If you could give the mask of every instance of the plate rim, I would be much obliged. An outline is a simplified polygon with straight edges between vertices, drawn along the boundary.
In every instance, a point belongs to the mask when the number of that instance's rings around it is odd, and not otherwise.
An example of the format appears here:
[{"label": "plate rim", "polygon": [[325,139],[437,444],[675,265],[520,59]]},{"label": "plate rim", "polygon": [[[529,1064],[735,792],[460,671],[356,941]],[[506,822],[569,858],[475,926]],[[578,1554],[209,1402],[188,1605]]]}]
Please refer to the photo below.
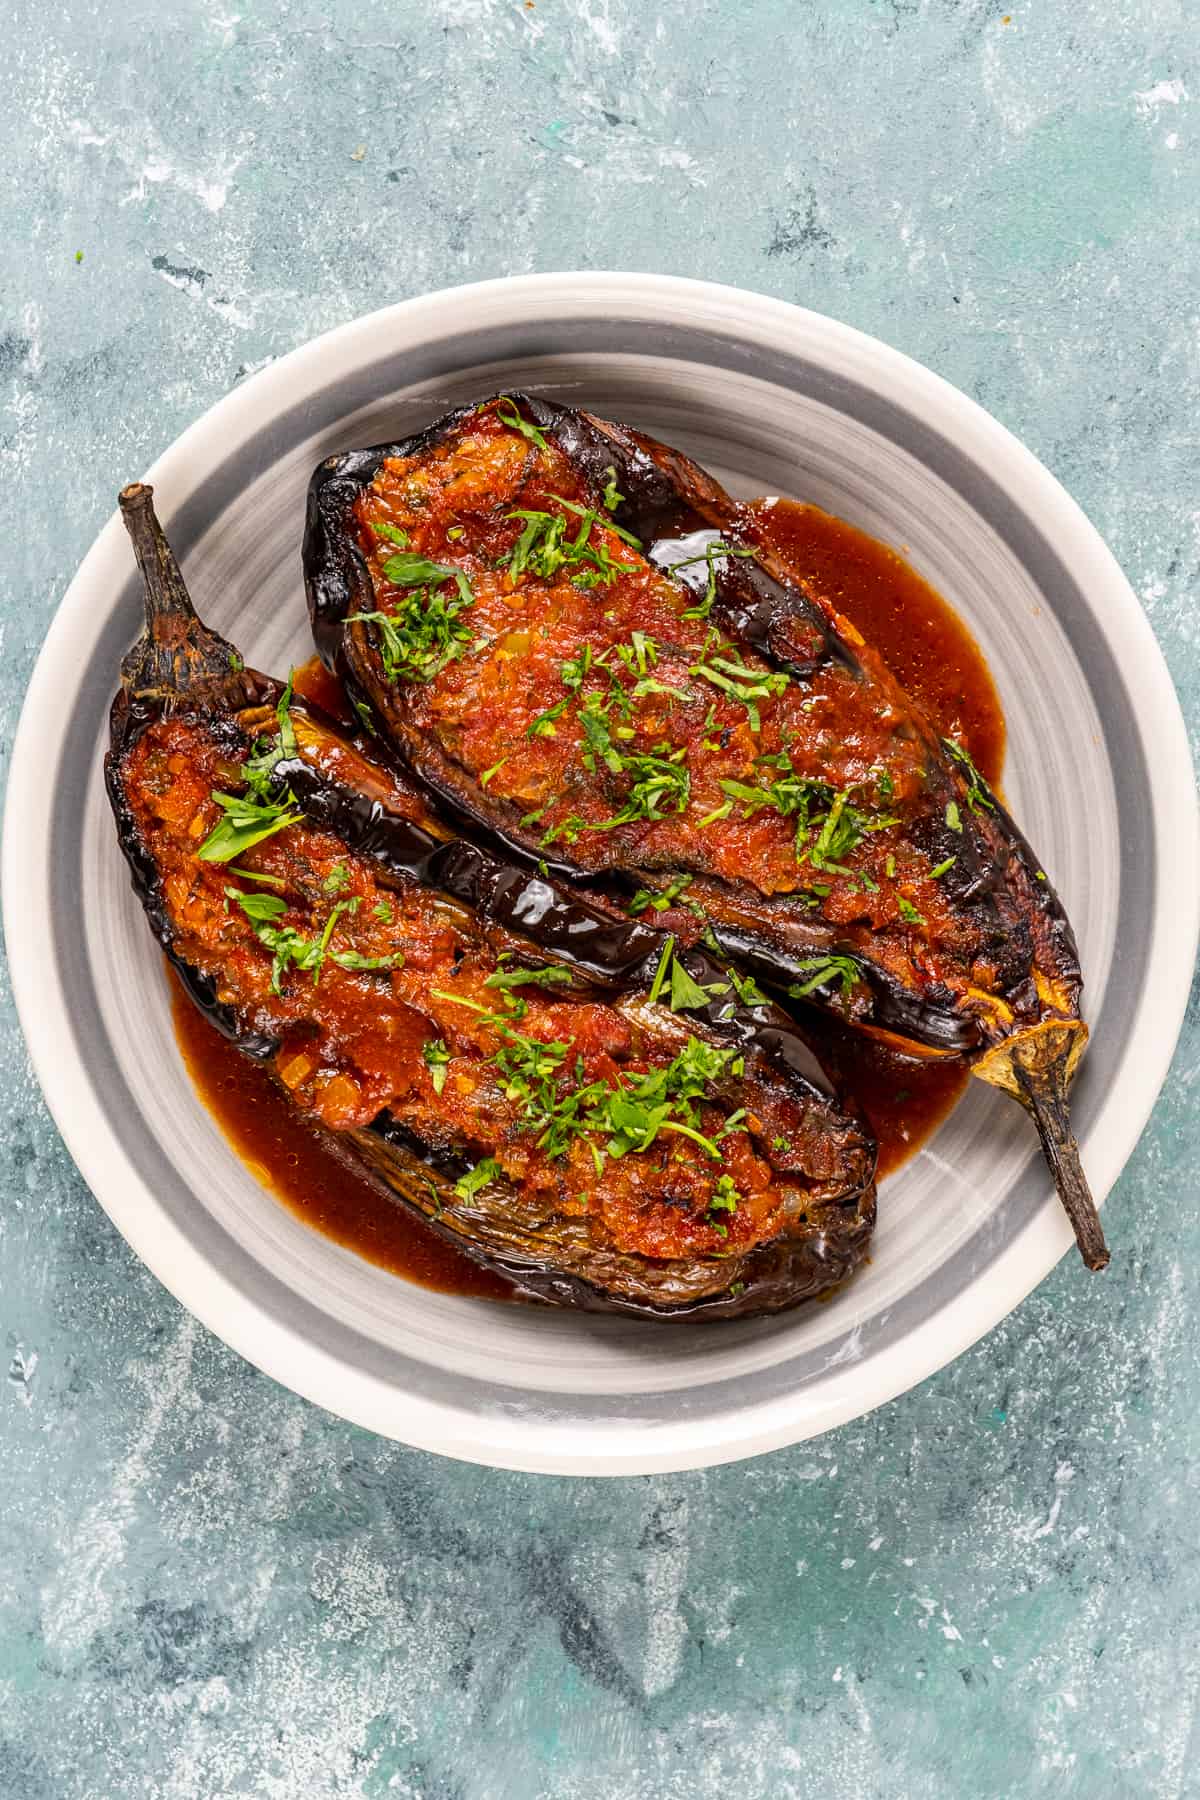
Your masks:
[{"label": "plate rim", "polygon": [[[630,1427],[621,1446],[620,1427],[550,1423],[502,1409],[489,1416],[399,1390],[367,1369],[353,1369],[256,1304],[160,1209],[92,1100],[82,1068],[64,1056],[60,1021],[68,1012],[52,951],[50,919],[26,902],[20,866],[47,844],[44,770],[47,725],[62,714],[55,691],[71,664],[71,625],[125,549],[115,512],[92,544],[51,619],[27,689],[13,744],[0,861],[0,890],[14,999],[35,1073],[60,1134],[88,1186],[134,1251],[181,1304],[253,1365],[311,1401],[367,1429],[456,1459],[528,1472],[591,1475],[660,1473],[717,1465],[801,1441],[868,1412],[944,1367],[1008,1315],[1073,1245],[1067,1221],[1045,1206],[984,1271],[915,1328],[892,1364],[860,1364],[861,1376],[822,1400],[808,1388],[722,1416],[718,1438],[711,1419]],[[1121,1174],[1161,1091],[1182,1025],[1200,926],[1200,823],[1186,726],[1165,660],[1131,585],[1082,509],[1026,446],[973,400],[914,359],[852,326],[767,295],[682,277],[623,272],[570,271],[498,278],[412,297],[339,325],[279,358],[217,401],[162,452],[143,479],[185,499],[217,445],[294,402],[309,370],[329,380],[331,364],[356,365],[376,335],[427,341],[471,328],[471,311],[550,309],[558,319],[595,314],[599,301],[609,318],[675,317],[764,343],[778,337],[848,368],[923,416],[1025,495],[1033,518],[1076,570],[1126,676],[1130,706],[1154,765],[1154,836],[1160,866],[1145,987],[1123,1069],[1127,1086],[1104,1194]]]}]

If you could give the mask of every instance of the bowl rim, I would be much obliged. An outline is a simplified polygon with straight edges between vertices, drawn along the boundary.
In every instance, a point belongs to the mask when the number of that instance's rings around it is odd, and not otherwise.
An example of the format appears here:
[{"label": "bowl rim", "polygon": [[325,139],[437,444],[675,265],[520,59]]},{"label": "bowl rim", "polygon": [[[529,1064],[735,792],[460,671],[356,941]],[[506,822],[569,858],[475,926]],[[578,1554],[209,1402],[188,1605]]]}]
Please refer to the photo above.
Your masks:
[{"label": "bowl rim", "polygon": [[[34,1069],[57,1127],[86,1182],[135,1252],[181,1304],[254,1365],[296,1392],[354,1423],[423,1449],[491,1466],[558,1474],[642,1474],[709,1466],[775,1449],[841,1424],[906,1391],[959,1355],[1023,1300],[1073,1244],[1066,1220],[1046,1207],[998,1253],[990,1266],[908,1334],[902,1357],[843,1369],[835,1391],[792,1393],[724,1415],[717,1436],[711,1418],[632,1428],[623,1443],[587,1425],[538,1420],[535,1408],[484,1416],[397,1387],[361,1366],[354,1369],[257,1304],[167,1216],[111,1131],[75,1057],[65,1053],[68,1001],[54,957],[51,920],[33,903],[23,871],[49,851],[44,744],[62,731],[60,696],[73,668],[73,623],[112,582],[125,543],[115,512],[97,537],[56,610],[29,683],[13,747],[0,858],[0,891],[15,1003]],[[1146,978],[1126,1048],[1121,1116],[1105,1120],[1106,1156],[1094,1185],[1104,1197],[1133,1150],[1162,1086],[1181,1029],[1200,925],[1200,822],[1186,728],[1166,664],[1137,597],[1102,539],[1073,499],[1024,445],[967,395],[900,351],[827,316],[751,291],[681,277],[623,272],[570,271],[500,278],[410,298],[335,327],[273,362],[215,403],[165,450],[142,478],[174,496],[197,488],[230,440],[292,405],[311,377],[326,385],[359,367],[374,341],[430,343],[483,322],[538,310],[543,318],[671,319],[764,345],[782,339],[840,369],[850,369],[929,421],[1021,496],[1038,525],[1076,572],[1129,684],[1129,700],[1143,744],[1152,749],[1154,838],[1159,867]]]}]

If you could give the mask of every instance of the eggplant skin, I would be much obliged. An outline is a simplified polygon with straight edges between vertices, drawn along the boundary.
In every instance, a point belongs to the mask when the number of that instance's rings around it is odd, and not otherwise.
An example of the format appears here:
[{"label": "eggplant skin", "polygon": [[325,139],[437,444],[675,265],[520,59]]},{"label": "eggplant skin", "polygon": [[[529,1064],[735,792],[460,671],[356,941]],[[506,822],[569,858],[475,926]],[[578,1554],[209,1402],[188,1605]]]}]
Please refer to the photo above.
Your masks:
[{"label": "eggplant skin", "polygon": [[[396,895],[429,895],[440,920],[459,918],[464,939],[566,969],[582,995],[632,1019],[668,1053],[692,1038],[743,1052],[749,1103],[775,1092],[793,1109],[806,1188],[793,1176],[788,1206],[774,1235],[726,1254],[658,1257],[621,1251],[578,1218],[506,1180],[493,1179],[465,1198],[456,1185],[478,1157],[450,1132],[419,1133],[385,1109],[366,1126],[334,1130],[298,1110],[297,1129],[316,1129],[338,1156],[473,1260],[508,1274],[525,1293],[556,1305],[663,1320],[749,1318],[786,1309],[842,1280],[864,1259],[875,1220],[875,1147],[864,1129],[839,1109],[820,1064],[786,1015],[770,1004],[744,1005],[719,994],[679,1017],[649,1002],[646,991],[670,936],[604,910],[493,853],[450,836],[401,777],[372,762],[364,739],[351,736],[298,698],[291,705],[297,752],[276,765],[275,780],[292,795],[303,821],[273,840],[278,849],[306,830],[337,839],[345,856]],[[216,971],[188,959],[134,782],[138,745],[166,722],[209,736],[225,762],[241,761],[281,700],[283,684],[245,668],[234,649],[197,621],[149,507],[146,489],[121,500],[147,582],[147,633],[126,659],[111,715],[105,778],[120,845],[149,924],[194,1004],[245,1054],[269,1063],[281,1048],[280,1038]],[[723,968],[702,950],[678,952],[694,982],[717,986]],[[360,786],[346,778],[355,768],[368,773]],[[380,800],[389,783],[398,803]]]}]

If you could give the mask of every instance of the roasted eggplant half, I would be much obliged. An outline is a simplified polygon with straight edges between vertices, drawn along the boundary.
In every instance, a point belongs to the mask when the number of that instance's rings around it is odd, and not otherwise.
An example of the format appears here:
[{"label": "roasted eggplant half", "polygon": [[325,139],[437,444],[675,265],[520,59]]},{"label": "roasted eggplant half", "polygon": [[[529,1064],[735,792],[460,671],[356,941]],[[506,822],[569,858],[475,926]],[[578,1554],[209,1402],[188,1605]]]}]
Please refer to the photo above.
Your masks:
[{"label": "roasted eggplant half", "polygon": [[144,485],[119,497],[144,580],[146,631],[125,659],[112,713],[106,779],[119,839],[152,930],[194,1001],[246,1054],[266,1061],[297,1109],[297,1129],[319,1129],[343,1157],[470,1255],[554,1303],[661,1317],[745,1317],[782,1310],[842,1279],[862,1260],[873,1228],[875,1148],[866,1130],[842,1111],[816,1059],[785,1014],[709,955],[450,834],[409,780],[285,685],[246,668],[236,650],[197,619]]},{"label": "roasted eggplant half", "polygon": [[755,533],[753,518],[689,458],[628,428],[536,398],[516,394],[457,411],[408,441],[335,456],[318,467],[310,487],[303,561],[317,647],[403,766],[464,829],[564,877],[685,900],[698,921],[671,914],[680,932],[704,930],[721,951],[803,1003],[818,1003],[913,1053],[966,1057],[976,1076],[1013,1094],[1032,1115],[1086,1263],[1101,1268],[1109,1258],[1070,1127],[1067,1095],[1088,1031],[1080,1016],[1081,974],[1072,930],[1044,869],[962,745],[941,738],[862,636]]}]

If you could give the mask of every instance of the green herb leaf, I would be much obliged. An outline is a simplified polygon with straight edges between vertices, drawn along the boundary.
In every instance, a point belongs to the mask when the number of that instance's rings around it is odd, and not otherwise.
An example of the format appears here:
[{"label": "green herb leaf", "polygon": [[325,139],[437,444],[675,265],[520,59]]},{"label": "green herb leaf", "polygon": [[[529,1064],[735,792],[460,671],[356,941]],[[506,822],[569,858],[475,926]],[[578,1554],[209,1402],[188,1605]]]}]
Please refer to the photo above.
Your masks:
[{"label": "green herb leaf", "polygon": [[614,467],[610,466],[604,470],[606,481],[602,496],[602,503],[606,510],[613,512],[625,497],[616,487],[616,471]]},{"label": "green herb leaf", "polygon": [[283,888],[287,885],[282,878],[271,875],[250,870],[239,865],[230,867],[230,873],[252,882],[279,888]]},{"label": "green herb leaf", "polygon": [[950,856],[930,871],[930,875],[931,879],[938,879],[945,874],[953,867],[957,860],[956,856]]},{"label": "green herb leaf", "polygon": [[707,990],[694,980],[680,961],[677,953],[670,969],[670,1007],[673,1013],[685,1008],[702,1008],[708,1004],[710,996]]},{"label": "green herb leaf", "polygon": [[441,1038],[426,1040],[422,1048],[422,1057],[430,1072],[431,1083],[436,1094],[441,1095],[445,1087],[451,1055],[445,1043]]},{"label": "green herb leaf", "polygon": [[542,713],[527,726],[526,736],[531,738],[556,736],[555,722],[561,718],[569,703],[569,699],[563,699]]},{"label": "green herb leaf", "polygon": [[703,916],[701,908],[693,901],[685,897],[687,888],[691,885],[694,878],[688,873],[674,878],[661,890],[638,889],[628,904],[627,910],[632,917],[650,908],[658,912],[666,911],[677,901],[698,916]]},{"label": "green herb leaf", "polygon": [[468,1201],[503,1175],[503,1171],[498,1161],[489,1157],[480,1161],[455,1183],[454,1191],[460,1200]]},{"label": "green herb leaf", "polygon": [[966,796],[968,806],[972,812],[995,811],[995,803],[986,784],[965,747],[952,738],[947,737],[942,739],[943,746],[949,755],[960,764],[968,784]]},{"label": "green herb leaf", "polygon": [[256,799],[248,795],[234,796],[214,790],[212,797],[222,808],[225,815],[198,849],[197,856],[204,861],[222,863],[231,861],[252,847],[291,825],[299,823],[303,816],[290,797],[284,803]]},{"label": "green herb leaf", "polygon": [[374,520],[370,524],[370,528],[374,535],[402,549],[408,548],[409,537],[407,532],[389,522]]},{"label": "green herb leaf", "polygon": [[709,1211],[722,1210],[736,1213],[741,1195],[734,1182],[728,1174],[724,1174],[719,1179],[709,1202]]},{"label": "green herb leaf", "polygon": [[769,999],[752,977],[740,975],[731,965],[728,969],[730,980],[741,1004],[749,1006],[767,1004]]},{"label": "green herb leaf", "polygon": [[[459,584],[457,594],[421,586],[403,597],[393,611],[358,612],[348,615],[348,621],[376,625],[383,673],[388,682],[404,681],[429,682],[451,662],[465,656],[473,643],[473,633],[461,616],[474,602],[465,576],[455,576]],[[427,564],[437,573],[441,565]]]},{"label": "green herb leaf", "polygon": [[288,910],[287,903],[282,897],[272,894],[246,893],[239,889],[231,886],[226,886],[223,891],[227,897],[237,902],[252,921],[270,921],[279,917]]},{"label": "green herb leaf", "polygon": [[351,878],[348,867],[344,864],[338,864],[322,882],[322,891],[327,894],[336,895],[345,889],[349,884]]},{"label": "green herb leaf", "polygon": [[549,449],[546,439],[540,429],[533,423],[524,419],[517,410],[515,403],[509,396],[502,396],[496,407],[496,415],[506,427],[519,431],[525,438],[544,451]]},{"label": "green herb leaf", "polygon": [[700,602],[683,613],[684,619],[707,618],[715,601],[718,577],[729,557],[753,559],[757,553],[751,548],[728,545],[718,537],[699,554],[681,559],[664,566],[667,575],[676,576],[680,570],[702,563],[707,565],[707,580],[704,596]]},{"label": "green herb leaf", "polygon": [[506,990],[526,985],[549,987],[572,984],[574,978],[570,970],[561,966],[549,966],[542,968],[519,968],[497,971],[486,979],[484,986]]},{"label": "green herb leaf", "polygon": [[662,951],[648,995],[649,1004],[657,1003],[667,978],[674,952],[674,939],[668,939]]},{"label": "green herb leaf", "polygon": [[382,572],[391,585],[403,588],[436,584],[451,578],[457,579],[461,572],[450,566],[435,562],[417,552],[402,551],[388,559],[382,566]]},{"label": "green herb leaf", "polygon": [[913,924],[925,925],[926,921],[924,916],[904,895],[897,895],[897,904],[901,919]]},{"label": "green herb leaf", "polygon": [[404,958],[399,952],[375,956],[368,956],[353,950],[329,949],[327,953],[330,960],[340,967],[348,971],[365,971],[389,969],[403,966]]},{"label": "green herb leaf", "polygon": [[817,956],[803,960],[796,965],[797,969],[813,971],[804,982],[791,984],[787,990],[789,996],[796,999],[804,999],[818,989],[840,983],[843,994],[849,993],[861,977],[857,963],[850,957],[839,955],[830,955],[825,957]]}]

